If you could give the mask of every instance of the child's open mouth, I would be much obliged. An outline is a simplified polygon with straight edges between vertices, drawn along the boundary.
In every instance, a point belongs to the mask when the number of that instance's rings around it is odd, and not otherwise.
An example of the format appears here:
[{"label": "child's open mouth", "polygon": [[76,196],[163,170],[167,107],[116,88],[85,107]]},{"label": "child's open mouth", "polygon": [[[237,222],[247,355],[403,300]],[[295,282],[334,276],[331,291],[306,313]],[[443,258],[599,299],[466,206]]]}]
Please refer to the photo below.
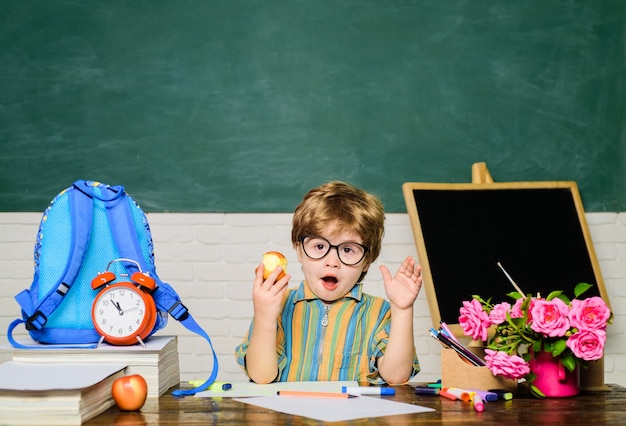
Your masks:
[{"label": "child's open mouth", "polygon": [[337,287],[338,281],[336,277],[328,276],[322,278],[322,280],[324,287],[328,290],[333,290]]}]

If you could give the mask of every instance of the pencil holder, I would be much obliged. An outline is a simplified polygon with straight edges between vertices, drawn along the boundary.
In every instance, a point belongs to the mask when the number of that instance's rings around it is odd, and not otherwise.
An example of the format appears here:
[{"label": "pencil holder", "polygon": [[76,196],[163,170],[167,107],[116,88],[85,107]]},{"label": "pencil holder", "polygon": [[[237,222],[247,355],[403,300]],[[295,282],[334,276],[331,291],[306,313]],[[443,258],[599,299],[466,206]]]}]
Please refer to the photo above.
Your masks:
[{"label": "pencil holder", "polygon": [[502,389],[517,394],[517,381],[498,376],[494,376],[488,368],[483,366],[475,366],[466,362],[458,356],[454,350],[444,348],[441,353],[442,371],[442,387],[450,387],[464,389],[475,389],[479,390]]}]

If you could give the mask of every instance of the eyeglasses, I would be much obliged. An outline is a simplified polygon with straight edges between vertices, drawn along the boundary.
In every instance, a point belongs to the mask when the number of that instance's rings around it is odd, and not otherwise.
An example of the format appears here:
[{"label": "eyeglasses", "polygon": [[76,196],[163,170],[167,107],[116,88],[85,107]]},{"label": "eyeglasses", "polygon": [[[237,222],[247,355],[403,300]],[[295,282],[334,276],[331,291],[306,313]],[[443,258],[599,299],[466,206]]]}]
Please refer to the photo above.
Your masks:
[{"label": "eyeglasses", "polygon": [[369,248],[358,243],[351,242],[347,242],[336,245],[332,245],[329,241],[324,238],[315,236],[303,236],[300,239],[304,253],[310,258],[316,260],[324,258],[333,248],[337,250],[338,257],[341,262],[348,266],[352,266],[358,264],[365,256],[369,249]]}]

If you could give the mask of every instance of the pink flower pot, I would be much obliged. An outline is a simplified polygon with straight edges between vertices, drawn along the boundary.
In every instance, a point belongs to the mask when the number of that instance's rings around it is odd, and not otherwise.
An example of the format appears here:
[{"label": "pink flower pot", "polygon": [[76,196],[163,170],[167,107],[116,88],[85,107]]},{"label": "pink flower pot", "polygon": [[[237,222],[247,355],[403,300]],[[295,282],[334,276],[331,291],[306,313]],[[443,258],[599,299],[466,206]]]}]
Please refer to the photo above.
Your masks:
[{"label": "pink flower pot", "polygon": [[559,358],[554,358],[551,353],[542,351],[541,352],[533,354],[533,358],[530,360],[529,365],[531,372],[535,374],[536,378],[532,384],[547,397],[568,397],[578,395],[580,390],[579,371],[578,364],[572,373],[564,367]]}]

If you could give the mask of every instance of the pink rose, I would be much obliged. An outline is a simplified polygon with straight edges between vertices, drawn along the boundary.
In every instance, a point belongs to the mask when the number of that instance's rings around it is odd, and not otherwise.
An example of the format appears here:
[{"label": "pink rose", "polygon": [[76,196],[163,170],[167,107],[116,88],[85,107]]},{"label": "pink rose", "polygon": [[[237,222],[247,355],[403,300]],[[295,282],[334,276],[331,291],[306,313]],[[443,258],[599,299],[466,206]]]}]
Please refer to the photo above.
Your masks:
[{"label": "pink rose", "polygon": [[571,349],[574,355],[578,358],[588,361],[596,360],[601,358],[603,354],[603,350],[606,339],[606,332],[603,330],[584,330],[576,333],[569,337],[566,343],[567,347]]},{"label": "pink rose", "polygon": [[516,380],[522,378],[530,372],[529,365],[520,357],[516,355],[509,356],[506,352],[500,351],[496,351],[489,349],[485,350],[486,355],[485,357],[486,365],[493,374],[497,376],[503,376],[506,378]]},{"label": "pink rose", "polygon": [[572,307],[569,314],[569,319],[572,326],[577,328],[580,330],[593,330],[604,329],[611,314],[610,310],[602,298],[596,296],[582,300],[574,299],[572,302]]},{"label": "pink rose", "polygon": [[520,298],[518,299],[517,299],[514,305],[511,310],[511,318],[522,318],[524,317],[524,313],[522,311],[521,306],[523,303],[525,299],[524,298]]},{"label": "pink rose", "polygon": [[506,321],[506,314],[511,310],[511,305],[507,302],[503,302],[495,305],[492,309],[489,314],[490,321],[494,324],[499,325]]},{"label": "pink rose", "polygon": [[475,340],[479,340],[486,341],[488,337],[488,327],[491,325],[488,314],[482,309],[482,306],[478,300],[473,299],[470,301],[464,301],[463,306],[460,310],[459,323],[465,335],[470,336]]},{"label": "pink rose", "polygon": [[556,298],[549,301],[542,299],[535,299],[530,309],[532,320],[531,329],[546,336],[553,337],[563,337],[570,327],[568,316],[569,308],[561,299]]}]

